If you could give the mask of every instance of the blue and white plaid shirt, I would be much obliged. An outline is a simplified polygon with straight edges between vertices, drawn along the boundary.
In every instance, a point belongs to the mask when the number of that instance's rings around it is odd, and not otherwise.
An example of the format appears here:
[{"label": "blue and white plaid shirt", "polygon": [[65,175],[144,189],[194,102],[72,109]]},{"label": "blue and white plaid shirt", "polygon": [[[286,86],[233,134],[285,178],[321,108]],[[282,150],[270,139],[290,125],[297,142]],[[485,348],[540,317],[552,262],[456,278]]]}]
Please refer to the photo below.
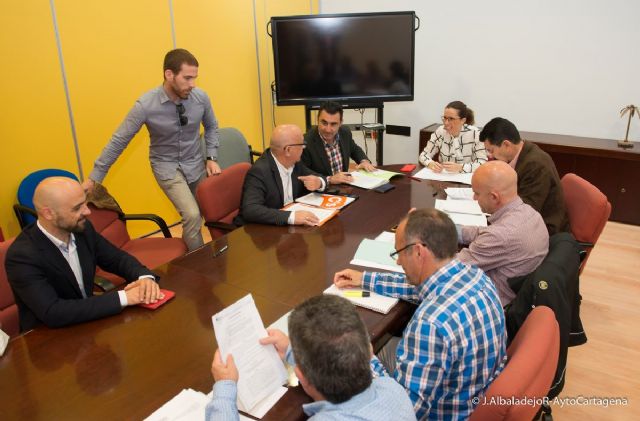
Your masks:
[{"label": "blue and white plaid shirt", "polygon": [[[437,271],[417,287],[406,282],[405,274],[365,272],[363,278],[363,287],[374,292],[416,303],[418,307],[404,331],[396,352],[396,369],[393,375],[399,383],[406,388],[413,403],[417,418],[421,420],[448,420],[467,419],[474,409],[473,398],[481,396],[492,381],[502,370],[506,361],[506,335],[504,314],[493,282],[477,267],[464,264],[455,259]],[[379,361],[373,361],[373,368],[383,376],[384,368]]]}]

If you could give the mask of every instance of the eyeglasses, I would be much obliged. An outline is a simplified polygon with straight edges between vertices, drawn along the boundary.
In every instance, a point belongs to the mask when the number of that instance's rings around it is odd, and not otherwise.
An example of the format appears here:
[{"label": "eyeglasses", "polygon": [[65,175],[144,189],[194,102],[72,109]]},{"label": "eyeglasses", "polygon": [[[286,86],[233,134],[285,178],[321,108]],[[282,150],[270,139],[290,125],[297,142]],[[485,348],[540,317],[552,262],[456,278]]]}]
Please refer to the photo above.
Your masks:
[{"label": "eyeglasses", "polygon": [[458,117],[453,117],[441,116],[441,120],[444,122],[451,122],[456,120],[460,120],[462,118]]},{"label": "eyeglasses", "polygon": [[423,243],[419,242],[414,242],[416,243],[411,243],[400,249],[393,252],[389,255],[393,260],[397,260],[399,254],[410,247],[421,244],[421,245],[425,245]]},{"label": "eyeglasses", "polygon": [[179,119],[180,126],[184,126],[188,124],[188,118],[185,114],[185,108],[184,106],[181,102],[180,104],[176,104],[176,107]]},{"label": "eyeglasses", "polygon": [[306,148],[307,144],[308,143],[304,142],[302,143],[291,144],[284,146],[286,147],[301,146],[303,149]]}]

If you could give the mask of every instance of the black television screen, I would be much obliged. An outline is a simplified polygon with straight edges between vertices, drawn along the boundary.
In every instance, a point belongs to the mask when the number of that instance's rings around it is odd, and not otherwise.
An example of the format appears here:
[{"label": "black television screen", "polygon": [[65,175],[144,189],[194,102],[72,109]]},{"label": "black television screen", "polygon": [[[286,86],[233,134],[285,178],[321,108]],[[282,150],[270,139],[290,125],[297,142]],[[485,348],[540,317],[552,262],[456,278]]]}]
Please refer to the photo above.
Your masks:
[{"label": "black television screen", "polygon": [[271,19],[275,72],[275,84],[277,105],[315,104],[328,100],[366,104],[372,104],[390,101],[412,101],[414,93],[414,32],[415,12],[403,12],[275,17]]}]

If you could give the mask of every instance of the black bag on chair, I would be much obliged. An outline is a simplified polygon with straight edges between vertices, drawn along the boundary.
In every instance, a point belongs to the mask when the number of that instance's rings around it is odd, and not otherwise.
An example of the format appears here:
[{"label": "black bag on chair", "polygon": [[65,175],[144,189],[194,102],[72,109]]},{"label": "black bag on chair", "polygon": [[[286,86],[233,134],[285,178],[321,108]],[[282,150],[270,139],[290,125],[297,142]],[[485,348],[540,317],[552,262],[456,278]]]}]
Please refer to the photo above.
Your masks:
[{"label": "black bag on chair", "polygon": [[506,322],[509,342],[513,339],[533,307],[541,305],[550,307],[554,312],[560,328],[560,348],[558,365],[554,379],[548,394],[548,398],[553,398],[559,394],[564,386],[568,347],[585,343],[586,338],[579,315],[580,298],[579,291],[579,280],[580,246],[570,233],[559,233],[550,237],[549,252],[539,267],[531,274],[509,280],[509,285],[517,293],[516,297],[505,309]]}]

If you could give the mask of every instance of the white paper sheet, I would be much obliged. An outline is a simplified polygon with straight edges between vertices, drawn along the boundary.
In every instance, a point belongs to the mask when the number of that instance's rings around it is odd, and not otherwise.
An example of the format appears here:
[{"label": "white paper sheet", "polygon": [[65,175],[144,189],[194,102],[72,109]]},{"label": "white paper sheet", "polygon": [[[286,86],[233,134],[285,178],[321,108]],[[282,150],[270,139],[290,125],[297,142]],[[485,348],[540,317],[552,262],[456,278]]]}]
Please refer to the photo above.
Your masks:
[{"label": "white paper sheet", "polygon": [[395,272],[404,273],[403,269],[395,260],[390,257],[390,253],[395,250],[393,243],[383,242],[364,238],[360,244],[353,259],[351,260],[350,264],[361,266]]},{"label": "white paper sheet", "polygon": [[277,389],[271,394],[266,397],[262,400],[258,402],[250,409],[245,408],[241,406],[240,402],[238,402],[238,409],[256,418],[261,419],[278,401],[287,391],[287,388],[282,386]]},{"label": "white paper sheet", "polygon": [[291,311],[289,311],[282,316],[277,320],[270,325],[269,328],[272,329],[277,329],[281,330],[284,334],[288,336],[288,320],[291,313]]},{"label": "white paper sheet", "polygon": [[250,413],[259,402],[272,395],[287,381],[287,372],[273,345],[265,346],[259,344],[259,339],[268,336],[251,295],[250,294],[216,314],[212,318],[216,338],[223,361],[226,360],[228,353],[232,354],[239,373],[238,390],[238,406],[243,408]]},{"label": "white paper sheet", "polygon": [[382,233],[378,235],[375,239],[375,241],[385,242],[393,244],[395,244],[395,233],[387,231],[383,231]]},{"label": "white paper sheet", "polygon": [[369,297],[355,297],[345,296],[345,291],[356,291],[360,292],[363,290],[358,288],[340,289],[334,284],[333,284],[322,293],[327,294],[341,296],[347,299],[356,305],[384,314],[388,314],[389,310],[399,301],[399,299],[381,295],[371,291]]},{"label": "white paper sheet", "polygon": [[447,195],[447,199],[462,200],[473,200],[473,196],[474,194],[472,188],[456,188],[450,187],[444,189]]},{"label": "white paper sheet", "polygon": [[456,225],[476,226],[485,227],[487,226],[487,221],[486,216],[482,215],[475,215],[456,213],[447,213],[448,215]]},{"label": "white paper sheet", "polygon": [[451,213],[458,213],[474,215],[484,215],[477,201],[473,200],[444,200],[436,199],[435,208],[444,212]]},{"label": "white paper sheet", "polygon": [[451,173],[443,170],[441,173],[437,173],[426,167],[425,167],[412,176],[412,177],[423,179],[441,181],[446,181],[462,183],[471,185],[472,173]]},{"label": "white paper sheet", "polygon": [[167,402],[144,420],[147,421],[200,421],[204,419],[205,413],[205,408],[212,396],[190,389],[183,389],[180,393]]},{"label": "white paper sheet", "polygon": [[388,180],[379,177],[371,176],[361,172],[355,171],[351,173],[353,180],[347,184],[366,189],[373,189],[382,185],[388,183]]}]

